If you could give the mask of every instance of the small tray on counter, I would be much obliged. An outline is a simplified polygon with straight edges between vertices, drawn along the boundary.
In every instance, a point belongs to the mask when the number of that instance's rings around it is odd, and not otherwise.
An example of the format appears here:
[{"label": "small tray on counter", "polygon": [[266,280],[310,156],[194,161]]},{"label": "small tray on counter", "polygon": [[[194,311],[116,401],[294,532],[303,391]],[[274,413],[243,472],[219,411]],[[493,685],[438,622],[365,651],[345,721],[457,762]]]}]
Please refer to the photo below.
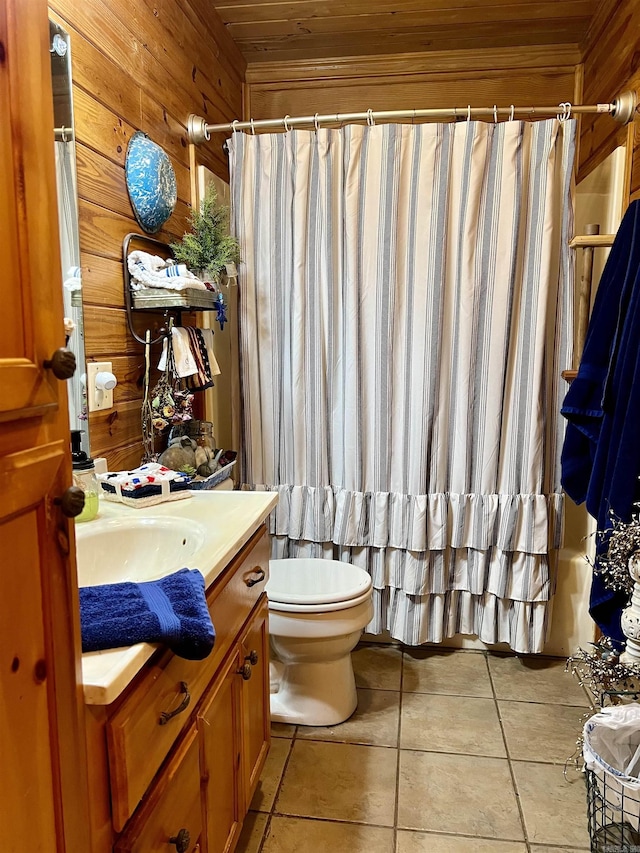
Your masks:
[{"label": "small tray on counter", "polygon": [[229,478],[232,468],[236,464],[236,460],[234,460],[216,471],[207,478],[198,478],[191,481],[189,488],[193,490],[211,490]]}]

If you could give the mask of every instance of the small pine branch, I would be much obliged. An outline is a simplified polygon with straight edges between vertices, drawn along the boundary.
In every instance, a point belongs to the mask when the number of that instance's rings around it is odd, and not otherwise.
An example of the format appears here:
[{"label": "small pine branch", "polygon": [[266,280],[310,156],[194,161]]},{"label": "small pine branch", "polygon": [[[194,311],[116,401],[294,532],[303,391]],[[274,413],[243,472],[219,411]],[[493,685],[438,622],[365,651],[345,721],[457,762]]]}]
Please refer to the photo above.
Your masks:
[{"label": "small pine branch", "polygon": [[200,269],[218,273],[229,263],[237,263],[239,259],[239,247],[237,239],[228,234],[228,224],[229,208],[219,203],[215,188],[211,187],[206,194],[200,211],[192,210],[190,217],[191,233],[186,233],[180,242],[171,244],[176,260],[186,264],[191,270]]}]

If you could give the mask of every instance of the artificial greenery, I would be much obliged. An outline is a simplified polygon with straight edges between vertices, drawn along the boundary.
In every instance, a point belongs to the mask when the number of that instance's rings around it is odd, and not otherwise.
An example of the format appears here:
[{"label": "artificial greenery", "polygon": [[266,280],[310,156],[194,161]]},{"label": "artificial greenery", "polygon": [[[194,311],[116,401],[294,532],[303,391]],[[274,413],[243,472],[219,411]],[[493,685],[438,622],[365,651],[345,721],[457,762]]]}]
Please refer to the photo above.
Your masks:
[{"label": "artificial greenery", "polygon": [[215,276],[223,270],[226,264],[239,262],[239,248],[237,239],[228,234],[228,224],[229,208],[219,202],[215,188],[210,186],[203,200],[200,211],[192,210],[190,217],[191,233],[186,233],[180,242],[171,244],[176,260],[186,264],[190,270],[202,270]]}]

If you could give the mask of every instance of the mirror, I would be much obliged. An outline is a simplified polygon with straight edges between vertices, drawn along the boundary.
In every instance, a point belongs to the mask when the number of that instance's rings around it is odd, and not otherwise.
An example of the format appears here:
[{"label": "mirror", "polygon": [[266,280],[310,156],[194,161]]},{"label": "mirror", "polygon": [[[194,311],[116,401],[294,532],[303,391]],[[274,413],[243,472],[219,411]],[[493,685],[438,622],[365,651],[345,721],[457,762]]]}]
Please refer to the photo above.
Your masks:
[{"label": "mirror", "polygon": [[54,115],[54,139],[62,272],[62,286],[67,347],[75,353],[77,366],[74,376],[67,382],[70,430],[82,430],[82,449],[89,455],[89,432],[86,390],[86,366],[84,346],[84,334],[78,217],[76,164],[73,115],[70,45],[69,34],[57,24],[49,21],[50,43],[50,59],[53,89]]}]

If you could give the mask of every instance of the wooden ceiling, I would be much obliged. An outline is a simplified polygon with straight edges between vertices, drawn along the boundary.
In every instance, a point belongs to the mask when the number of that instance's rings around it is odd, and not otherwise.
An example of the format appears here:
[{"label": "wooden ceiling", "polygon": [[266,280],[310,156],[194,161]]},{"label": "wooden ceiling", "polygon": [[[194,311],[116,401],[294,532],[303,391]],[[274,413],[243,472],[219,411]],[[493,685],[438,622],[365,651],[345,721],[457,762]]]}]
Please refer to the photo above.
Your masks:
[{"label": "wooden ceiling", "polygon": [[251,0],[213,0],[213,4],[248,62],[273,61],[453,50],[488,50],[501,47],[563,44],[579,44],[585,36],[600,0]]}]

